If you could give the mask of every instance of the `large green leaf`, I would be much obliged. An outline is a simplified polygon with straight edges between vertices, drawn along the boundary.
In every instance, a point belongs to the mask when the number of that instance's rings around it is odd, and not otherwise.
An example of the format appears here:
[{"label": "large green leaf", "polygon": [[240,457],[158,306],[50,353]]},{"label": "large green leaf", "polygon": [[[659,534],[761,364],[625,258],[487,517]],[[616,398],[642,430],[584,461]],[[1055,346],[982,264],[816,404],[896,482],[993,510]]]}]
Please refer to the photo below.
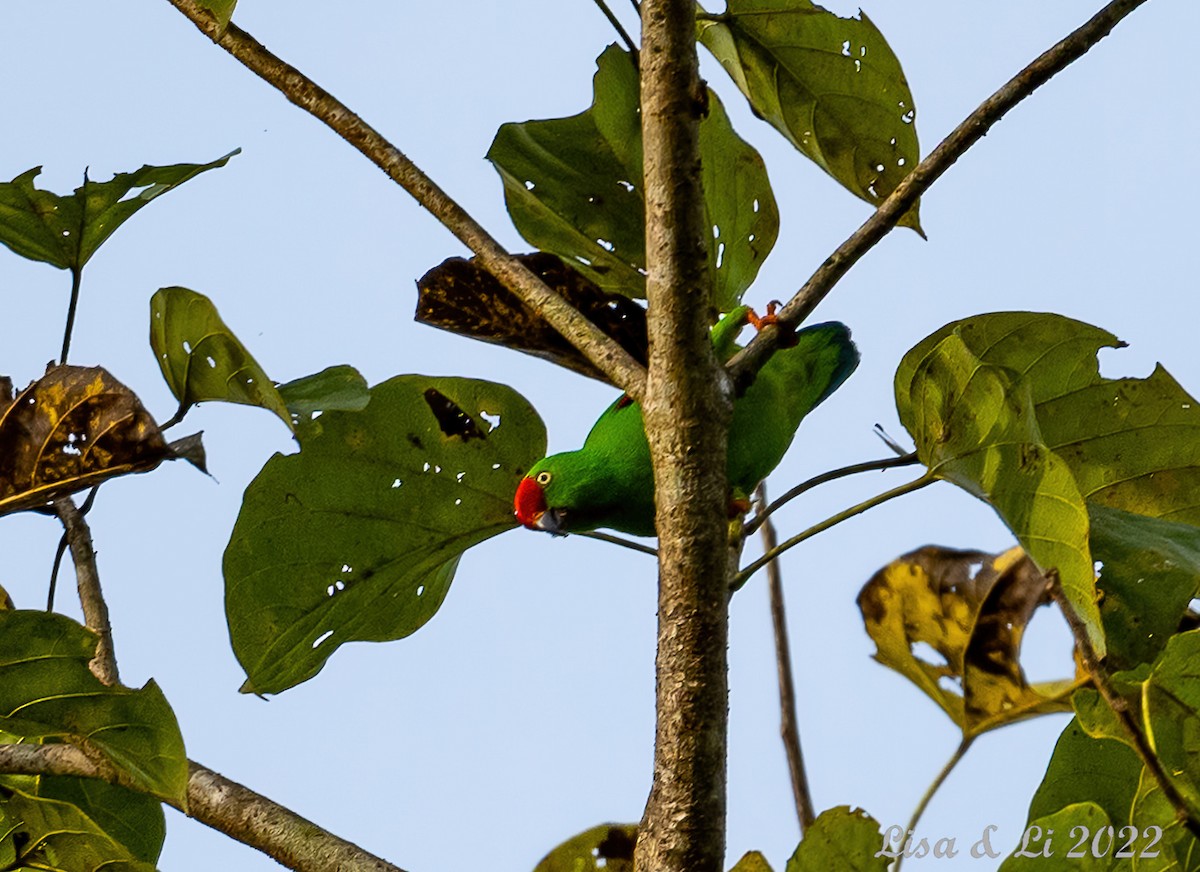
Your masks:
[{"label": "large green leaf", "polygon": [[223,322],[211,300],[204,295],[182,287],[161,288],[151,299],[150,343],[164,377],[180,405],[181,412],[200,402],[215,400],[263,407],[279,416],[289,427],[293,427],[292,417],[278,390],[251,354]]},{"label": "large green leaf", "polygon": [[20,255],[64,269],[81,269],[104,241],[124,222],[152,200],[204,172],[225,165],[238,149],[210,163],[144,167],[132,173],[118,173],[108,182],[94,182],[85,176],[84,183],[67,197],[34,188],[34,180],[42,169],[36,167],[16,177],[11,183],[0,183],[0,242]]},{"label": "large green leaf", "polygon": [[[637,72],[629,55],[613,45],[599,57],[593,106],[585,112],[568,118],[503,124],[487,154],[503,180],[508,210],[523,237],[538,248],[561,256],[602,288],[635,297],[645,297],[645,252],[643,172]],[[733,131],[720,100],[710,92],[708,116],[701,123],[702,176],[709,225],[713,227],[708,260],[714,270],[715,304],[721,312],[732,309],[752,282],[778,235],[778,212],[761,157]]]},{"label": "large green leaf", "polygon": [[[0,801],[0,842],[7,842],[16,848],[17,869],[57,872],[154,872],[154,863],[141,860],[128,848],[115,840],[75,805],[10,789]],[[5,853],[0,846],[0,857]]]},{"label": "large green leaf", "polygon": [[151,863],[157,862],[165,839],[166,827],[162,804],[152,796],[94,779],[56,776],[41,776],[36,794],[41,798],[69,802],[77,807],[113,840],[128,849],[136,859]]},{"label": "large green leaf", "polygon": [[1180,790],[1196,808],[1200,805],[1200,731],[1196,728],[1200,720],[1200,629],[1173,636],[1155,664],[1144,686],[1142,696],[1144,725],[1148,739],[1167,772],[1175,776]]},{"label": "large green leaf", "polygon": [[538,863],[533,872],[627,872],[633,872],[633,853],[637,837],[637,824],[603,824],[582,832],[557,846]]},{"label": "large green leaf", "polygon": [[[771,124],[798,149],[855,195],[877,206],[920,161],[913,98],[898,59],[871,20],[862,11],[859,18],[842,18],[806,0],[728,0],[726,12],[712,17],[701,9],[697,27],[699,39],[723,65],[759,116]],[[900,222],[920,230],[916,205]]]},{"label": "large green leaf", "polygon": [[506,386],[474,380],[410,375],[396,377],[373,388],[369,404],[361,411],[328,411],[312,422],[298,454],[273,457],[249,486],[224,559],[227,616],[234,650],[248,676],[244,691],[276,693],[314,676],[337,647],[352,640],[387,641],[409,635],[430,619],[441,605],[463,550],[515,525],[511,499],[522,474],[545,453],[545,430],[536,413],[522,397]]},{"label": "large green leaf", "polygon": [[360,411],[369,403],[370,393],[366,381],[358,371],[349,365],[336,365],[278,386],[278,391],[296,425],[314,419],[326,411]]},{"label": "large green leaf", "polygon": [[1028,822],[1033,823],[1073,804],[1091,802],[1102,808],[1114,825],[1126,823],[1138,786],[1142,764],[1135,751],[1122,742],[1105,738],[1094,738],[1084,731],[1076,720],[1072,720],[1060,736],[1042,781],[1030,804]]},{"label": "large green leaf", "polygon": [[1108,670],[1123,670],[1154,661],[1178,627],[1200,585],[1200,528],[1089,504],[1092,555],[1101,567],[1097,585],[1102,594],[1100,610],[1108,643]]},{"label": "large green leaf", "polygon": [[978,359],[958,334],[952,331],[930,348],[924,342],[906,355],[897,374],[896,397],[902,423],[914,437],[919,458],[935,475],[959,485],[992,505],[1042,571],[1058,570],[1064,592],[1088,628],[1093,645],[1102,657],[1104,646],[1094,588],[1094,569],[1088,542],[1088,518],[1084,501],[1068,465],[1042,442],[1029,386],[1013,371]]},{"label": "large green leaf", "polygon": [[[1159,783],[1148,770],[1143,769],[1130,820],[1138,832],[1135,855],[1132,864],[1132,872],[1198,872],[1200,868],[1200,843],[1188,830],[1184,822],[1177,818],[1176,810],[1165,796]],[[1161,839],[1155,838],[1161,832]]]},{"label": "large green leaf", "polygon": [[938,343],[955,334],[980,361],[1014,372],[1030,393],[1042,441],[1069,466],[1081,493],[1088,501],[1130,512],[1200,526],[1200,405],[1160,366],[1147,378],[1106,379],[1099,375],[1098,349],[1124,345],[1115,336],[1097,327],[1054,314],[1023,312],[1003,312],[976,316],[944,326],[907,353],[896,375],[898,406],[903,400],[916,367]]},{"label": "large green leaf", "polygon": [[139,787],[164,799],[185,804],[188,772],[182,737],[171,708],[153,680],[140,690],[103,685],[87,666],[96,653],[97,636],[67,617],[52,613],[19,610],[0,612],[0,729],[12,735],[29,739],[54,739],[70,742],[99,753],[128,774]]},{"label": "large green leaf", "polygon": [[886,872],[890,862],[889,856],[881,855],[881,847],[901,847],[885,840],[876,821],[863,810],[840,806],[821,813],[807,829],[803,839],[786,865],[786,872],[828,872],[833,869],[842,872]]},{"label": "large green leaf", "polygon": [[[1050,815],[1038,819],[1030,824],[1022,835],[1022,843],[999,867],[1000,872],[1037,872],[1048,869],[1084,872],[1098,872],[1117,868],[1118,861],[1113,856],[1114,846],[1102,841],[1098,843],[1106,848],[1092,854],[1089,836],[1099,839],[1104,837],[1104,831],[1112,833],[1114,829],[1103,809],[1091,802],[1082,802],[1067,806]],[[1083,842],[1076,844],[1081,833],[1085,834]]]}]

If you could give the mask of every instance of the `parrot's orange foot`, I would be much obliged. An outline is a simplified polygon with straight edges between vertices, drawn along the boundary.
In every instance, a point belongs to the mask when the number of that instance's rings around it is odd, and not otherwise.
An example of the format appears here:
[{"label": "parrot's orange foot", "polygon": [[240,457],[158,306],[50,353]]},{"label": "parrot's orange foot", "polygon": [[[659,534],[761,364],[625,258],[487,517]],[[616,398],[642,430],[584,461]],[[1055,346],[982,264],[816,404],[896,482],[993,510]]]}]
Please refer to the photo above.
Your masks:
[{"label": "parrot's orange foot", "polygon": [[728,504],[728,517],[732,519],[740,517],[746,514],[751,509],[752,502],[748,499],[737,497],[731,497]]},{"label": "parrot's orange foot", "polygon": [[[748,309],[746,319],[756,330],[760,331],[767,326],[780,324],[779,319],[776,313],[782,306],[781,302],[777,300],[768,301],[766,315],[761,317],[752,309]],[[784,331],[781,341],[781,347],[792,347],[797,343],[795,330]]]}]

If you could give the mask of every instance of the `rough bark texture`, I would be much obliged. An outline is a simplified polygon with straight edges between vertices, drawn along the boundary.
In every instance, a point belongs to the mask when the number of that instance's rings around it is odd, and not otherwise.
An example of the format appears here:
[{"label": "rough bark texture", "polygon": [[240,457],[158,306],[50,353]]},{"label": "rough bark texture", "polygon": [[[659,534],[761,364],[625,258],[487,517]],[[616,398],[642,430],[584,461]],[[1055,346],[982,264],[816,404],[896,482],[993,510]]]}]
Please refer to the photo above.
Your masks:
[{"label": "rough bark texture", "polygon": [[644,0],[641,97],[644,135],[650,361],[644,416],[654,464],[659,545],[659,622],[656,693],[657,711],[654,780],[638,840],[635,868],[644,872],[721,872],[724,859],[727,704],[728,529],[725,454],[732,393],[709,342],[710,278],[698,148],[699,121],[706,109],[706,90],[698,78],[693,28],[695,7],[691,0]]}]

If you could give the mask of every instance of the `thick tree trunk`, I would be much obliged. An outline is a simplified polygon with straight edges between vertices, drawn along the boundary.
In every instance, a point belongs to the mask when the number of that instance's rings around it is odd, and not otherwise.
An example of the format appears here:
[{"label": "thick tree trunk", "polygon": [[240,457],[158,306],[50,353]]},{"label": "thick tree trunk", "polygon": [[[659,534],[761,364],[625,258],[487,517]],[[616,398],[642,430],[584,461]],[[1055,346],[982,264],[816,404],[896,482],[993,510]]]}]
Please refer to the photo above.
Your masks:
[{"label": "thick tree trunk", "polygon": [[698,140],[699,122],[706,109],[705,89],[698,79],[692,0],[642,0],[641,101],[644,133],[650,364],[644,416],[654,464],[659,542],[659,626],[657,668],[657,721],[653,785],[638,840],[636,869],[646,872],[721,872],[724,858],[727,704],[727,613],[728,591],[725,453],[732,394],[709,341],[711,280],[707,257],[709,233],[703,205]]}]

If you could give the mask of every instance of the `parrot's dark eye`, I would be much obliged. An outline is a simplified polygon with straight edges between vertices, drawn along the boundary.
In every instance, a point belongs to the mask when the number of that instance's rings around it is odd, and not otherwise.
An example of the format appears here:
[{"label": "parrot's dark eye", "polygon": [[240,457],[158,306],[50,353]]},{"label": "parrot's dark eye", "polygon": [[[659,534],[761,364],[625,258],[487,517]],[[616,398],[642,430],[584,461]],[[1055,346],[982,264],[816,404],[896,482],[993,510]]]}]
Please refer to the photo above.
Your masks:
[{"label": "parrot's dark eye", "polygon": [[552,474],[548,471],[541,471],[536,477],[536,482],[543,487],[549,484],[552,479]]}]

